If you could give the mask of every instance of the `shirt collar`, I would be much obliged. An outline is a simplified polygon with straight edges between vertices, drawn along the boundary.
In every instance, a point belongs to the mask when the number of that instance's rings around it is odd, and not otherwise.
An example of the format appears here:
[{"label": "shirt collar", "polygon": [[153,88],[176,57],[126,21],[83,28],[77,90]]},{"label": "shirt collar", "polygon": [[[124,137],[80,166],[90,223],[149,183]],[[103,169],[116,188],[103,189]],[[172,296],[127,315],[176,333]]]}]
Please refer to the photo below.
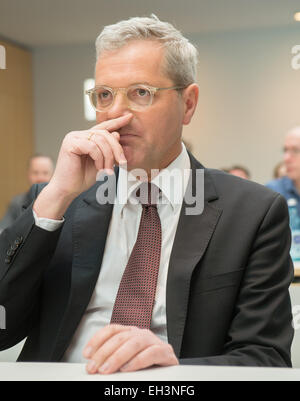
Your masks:
[{"label": "shirt collar", "polygon": [[[167,203],[171,205],[173,212],[177,211],[177,207],[181,207],[183,199],[189,180],[191,166],[189,157],[185,146],[182,142],[182,150],[178,157],[169,165],[164,169],[159,172],[151,182],[161,189],[159,203]],[[136,177],[125,169],[120,167],[119,172],[119,176],[117,188],[117,208],[120,214],[122,214],[124,207],[129,201],[132,202],[136,188],[142,183]]]},{"label": "shirt collar", "polygon": [[285,187],[285,191],[290,193],[292,195],[296,195],[299,199],[300,195],[297,190],[292,180],[288,177],[283,177],[282,179],[284,187]]}]

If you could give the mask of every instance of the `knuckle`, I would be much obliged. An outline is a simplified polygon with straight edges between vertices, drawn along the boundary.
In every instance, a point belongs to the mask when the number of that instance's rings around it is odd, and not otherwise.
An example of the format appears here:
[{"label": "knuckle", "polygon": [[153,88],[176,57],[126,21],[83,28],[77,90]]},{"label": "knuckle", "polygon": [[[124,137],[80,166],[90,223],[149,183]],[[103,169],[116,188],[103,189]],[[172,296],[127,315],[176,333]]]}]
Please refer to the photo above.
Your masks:
[{"label": "knuckle", "polygon": [[92,347],[96,345],[98,342],[100,335],[100,331],[96,332],[92,338],[90,340],[88,344],[88,346],[92,346]]},{"label": "knuckle", "polygon": [[166,344],[166,350],[167,348],[168,352],[173,353],[174,352],[173,349],[172,345],[168,344]]},{"label": "knuckle", "polygon": [[138,337],[134,337],[136,338],[132,339],[132,344],[134,348],[139,349],[142,347],[143,343],[143,342],[142,338]]},{"label": "knuckle", "polygon": [[175,357],[174,351],[172,346],[169,345],[167,349],[167,352],[170,357]]},{"label": "knuckle", "polygon": [[103,145],[107,145],[107,141],[105,137],[99,132],[97,135],[97,141]]},{"label": "knuckle", "polygon": [[63,142],[65,143],[70,141],[70,139],[71,141],[74,135],[74,132],[71,132],[67,134],[64,138]]},{"label": "knuckle", "polygon": [[119,345],[123,343],[127,338],[129,336],[125,334],[127,333],[122,332],[120,333],[116,336],[116,340]]}]

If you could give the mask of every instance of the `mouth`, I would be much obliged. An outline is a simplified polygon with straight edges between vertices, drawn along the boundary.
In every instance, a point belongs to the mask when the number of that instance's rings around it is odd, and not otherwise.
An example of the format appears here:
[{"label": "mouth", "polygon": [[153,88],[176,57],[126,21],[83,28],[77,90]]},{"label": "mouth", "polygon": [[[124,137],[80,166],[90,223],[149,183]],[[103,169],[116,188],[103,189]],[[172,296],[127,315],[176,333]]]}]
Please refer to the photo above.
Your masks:
[{"label": "mouth", "polygon": [[130,146],[135,142],[138,137],[137,135],[129,134],[125,134],[120,136],[120,142],[119,140],[120,145],[124,147],[129,146]]},{"label": "mouth", "polygon": [[130,141],[133,139],[138,137],[138,135],[136,133],[129,129],[126,129],[122,130],[122,128],[119,132],[120,136],[120,142],[121,144],[125,142]]},{"label": "mouth", "polygon": [[130,127],[128,126],[122,128],[118,131],[121,137],[124,136],[137,136],[136,131]]},{"label": "mouth", "polygon": [[123,138],[133,137],[137,136],[137,135],[129,133],[123,133],[125,134],[120,134],[120,138],[122,139]]}]

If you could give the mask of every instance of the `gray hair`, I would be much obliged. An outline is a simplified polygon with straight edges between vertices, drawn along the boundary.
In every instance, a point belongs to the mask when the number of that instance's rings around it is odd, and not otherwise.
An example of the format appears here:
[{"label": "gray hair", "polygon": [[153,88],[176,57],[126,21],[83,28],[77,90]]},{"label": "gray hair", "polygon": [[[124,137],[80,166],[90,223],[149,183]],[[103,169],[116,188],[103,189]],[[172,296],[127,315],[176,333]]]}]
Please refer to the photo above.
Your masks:
[{"label": "gray hair", "polygon": [[286,136],[294,135],[296,136],[300,136],[300,125],[298,126],[296,126],[291,129],[287,132]]},{"label": "gray hair", "polygon": [[169,78],[173,81],[175,85],[186,87],[196,81],[198,57],[198,51],[174,26],[169,23],[160,21],[153,13],[150,17],[140,17],[130,18],[129,20],[121,21],[113,25],[106,26],[96,40],[96,48],[97,60],[103,51],[110,51],[119,49],[125,45],[130,41],[135,40],[155,40],[161,43],[165,50],[165,72]]}]

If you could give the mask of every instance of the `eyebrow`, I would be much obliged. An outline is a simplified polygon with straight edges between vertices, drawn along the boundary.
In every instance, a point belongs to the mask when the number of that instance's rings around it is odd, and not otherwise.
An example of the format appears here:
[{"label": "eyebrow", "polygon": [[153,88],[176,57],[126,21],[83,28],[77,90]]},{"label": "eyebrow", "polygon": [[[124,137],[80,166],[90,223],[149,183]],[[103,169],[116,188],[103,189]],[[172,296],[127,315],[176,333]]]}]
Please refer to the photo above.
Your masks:
[{"label": "eyebrow", "polygon": [[[143,82],[139,82],[133,83],[127,86],[128,87],[138,85],[146,85],[152,87],[154,87],[152,83],[151,85],[150,83],[146,81],[141,81]],[[104,84],[95,84],[95,88],[100,87],[106,87],[114,89],[115,87]]]},{"label": "eyebrow", "polygon": [[284,146],[282,149],[283,151],[292,150],[300,151],[300,147],[294,146]]}]

